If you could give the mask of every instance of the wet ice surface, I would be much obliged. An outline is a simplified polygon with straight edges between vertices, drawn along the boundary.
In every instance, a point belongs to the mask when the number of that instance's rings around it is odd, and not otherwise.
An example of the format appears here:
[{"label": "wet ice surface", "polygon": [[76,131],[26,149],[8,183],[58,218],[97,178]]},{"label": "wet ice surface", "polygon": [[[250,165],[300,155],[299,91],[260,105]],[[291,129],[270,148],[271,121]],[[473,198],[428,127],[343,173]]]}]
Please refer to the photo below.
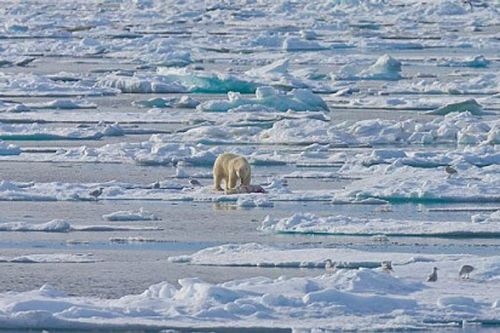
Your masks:
[{"label": "wet ice surface", "polygon": [[[500,179],[499,66],[497,29],[498,5],[487,1],[473,1],[473,6],[450,1],[421,2],[341,1],[294,4],[289,2],[220,4],[148,1],[60,2],[46,2],[41,10],[30,2],[8,2],[0,12],[4,26],[0,28],[0,223],[0,327],[17,329],[45,328],[166,327],[238,327],[293,328],[298,332],[314,329],[422,329],[463,326],[464,331],[488,331],[474,322],[498,325],[500,302],[499,288]],[[223,150],[243,154],[252,162],[253,183],[261,185],[268,193],[228,195],[212,192],[211,165]],[[458,269],[466,263],[475,267],[469,280],[458,279]],[[424,282],[435,265],[440,269],[438,283]],[[323,267],[325,258],[337,262],[337,272],[326,272]],[[392,261],[394,272],[390,274],[379,269],[380,261]]]}]

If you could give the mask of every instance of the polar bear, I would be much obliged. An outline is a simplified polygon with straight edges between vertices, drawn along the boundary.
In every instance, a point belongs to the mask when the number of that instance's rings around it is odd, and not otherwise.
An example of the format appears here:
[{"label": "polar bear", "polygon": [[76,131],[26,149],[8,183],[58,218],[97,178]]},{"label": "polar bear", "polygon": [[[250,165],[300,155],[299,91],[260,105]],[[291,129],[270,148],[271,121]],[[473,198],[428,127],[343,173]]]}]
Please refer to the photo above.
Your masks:
[{"label": "polar bear", "polygon": [[241,185],[250,185],[251,177],[251,170],[249,162],[242,156],[230,153],[223,153],[217,157],[213,167],[214,188],[218,191],[222,191],[221,182],[224,179],[226,192],[236,187],[238,179],[241,181]]}]

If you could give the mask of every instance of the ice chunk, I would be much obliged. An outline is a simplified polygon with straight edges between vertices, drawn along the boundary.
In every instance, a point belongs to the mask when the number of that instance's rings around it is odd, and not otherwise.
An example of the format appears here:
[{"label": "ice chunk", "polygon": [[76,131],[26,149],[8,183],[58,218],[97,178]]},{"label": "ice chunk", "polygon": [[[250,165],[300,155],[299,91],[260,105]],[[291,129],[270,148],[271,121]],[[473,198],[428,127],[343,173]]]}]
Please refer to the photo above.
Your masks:
[{"label": "ice chunk", "polygon": [[0,231],[20,231],[25,232],[29,231],[50,232],[67,232],[71,230],[71,224],[64,220],[57,219],[45,223],[37,224],[33,224],[24,222],[20,222],[0,223]]},{"label": "ice chunk", "polygon": [[51,96],[55,97],[80,96],[94,96],[113,95],[119,92],[115,89],[110,89],[106,87],[100,87],[90,86],[84,82],[80,83],[66,82],[56,82],[45,76],[32,74],[22,74],[24,73],[12,74],[0,73],[0,96],[42,96],[46,97]]},{"label": "ice chunk", "polygon": [[93,109],[97,108],[97,105],[88,102],[84,100],[70,99],[58,99],[50,101],[39,103],[29,103],[25,105],[32,109]]},{"label": "ice chunk", "polygon": [[496,173],[498,169],[498,163],[480,168],[471,165],[463,164],[458,176],[451,181],[443,167],[428,169],[396,165],[385,168],[380,168],[373,177],[355,181],[345,187],[345,193],[350,199],[375,198],[393,201],[412,201],[417,202],[424,201],[447,202],[494,202],[500,198],[500,178]]},{"label": "ice chunk", "polygon": [[132,76],[128,75],[120,75],[120,73],[105,75],[97,81],[96,85],[100,87],[114,88],[126,93],[177,93],[186,92],[187,90],[184,86],[177,82],[160,75],[153,75],[137,74]]},{"label": "ice chunk", "polygon": [[254,38],[249,41],[248,43],[250,46],[264,48],[279,48],[281,47],[283,42],[281,37],[280,34],[263,30]]},{"label": "ice chunk", "polygon": [[484,57],[485,56],[479,55],[460,60],[452,59],[445,59],[441,60],[438,64],[438,66],[449,67],[463,67],[482,68],[487,67],[490,63],[491,62]]},{"label": "ice chunk", "polygon": [[146,54],[142,54],[134,60],[145,63],[149,65],[159,66],[174,67],[180,67],[190,65],[193,61],[190,52],[186,51],[182,51],[168,50],[157,49],[156,52],[151,52]]},{"label": "ice chunk", "polygon": [[429,223],[422,221],[413,221],[382,219],[368,219],[345,216],[340,215],[334,216],[321,217],[311,213],[298,213],[286,218],[279,219],[268,216],[262,221],[260,229],[266,231],[289,233],[312,234],[334,234],[357,235],[372,235],[383,234],[387,236],[432,236],[437,237],[477,235],[495,235],[500,234],[494,225],[482,224],[473,224],[469,222],[460,222],[456,221]]},{"label": "ice chunk", "polygon": [[237,199],[236,205],[239,207],[245,208],[264,207],[273,207],[274,205],[272,202],[267,199],[263,198],[242,197],[241,197]]},{"label": "ice chunk", "polygon": [[323,50],[328,48],[323,45],[317,42],[305,39],[301,39],[297,37],[288,37],[283,41],[283,45],[282,48],[287,51],[304,51]]},{"label": "ice chunk", "polygon": [[124,135],[124,130],[117,124],[109,124],[99,123],[99,124],[86,127],[69,128],[52,128],[36,123],[31,124],[22,124],[16,125],[4,124],[0,124],[0,138],[6,140],[58,140],[62,139],[77,140],[87,139],[88,140],[96,140],[106,136],[120,136]]},{"label": "ice chunk", "polygon": [[182,108],[190,108],[188,109],[197,108],[195,107],[201,103],[199,101],[189,96],[185,95],[185,96],[170,98],[165,98],[159,97],[153,98],[146,100],[134,101],[133,104],[143,107],[152,108],[167,108],[171,107]]},{"label": "ice chunk", "polygon": [[201,103],[197,108],[201,111],[210,112],[224,112],[233,111],[239,107],[251,105],[261,106],[265,108],[264,110],[268,111],[272,110],[284,112],[288,110],[299,111],[327,111],[328,107],[321,97],[306,89],[295,89],[290,92],[285,94],[271,87],[257,87],[255,98],[247,98],[238,94],[228,93],[228,100],[213,100]]},{"label": "ice chunk", "polygon": [[103,261],[102,259],[97,258],[91,253],[62,254],[54,253],[50,254],[32,254],[15,257],[7,259],[8,262],[13,263],[91,263]]},{"label": "ice chunk", "polygon": [[14,155],[18,155],[21,154],[21,149],[17,146],[13,144],[6,143],[0,140],[0,156]]},{"label": "ice chunk", "polygon": [[152,213],[144,211],[142,207],[137,211],[119,211],[108,214],[102,215],[103,219],[110,221],[150,221],[159,220],[159,218]]},{"label": "ice chunk", "polygon": [[418,306],[415,300],[401,299],[385,296],[360,296],[347,293],[332,288],[306,294],[303,298],[304,303],[308,305],[316,303],[320,303],[327,306],[337,306],[342,308],[349,313],[367,313],[371,314],[376,313],[382,313],[391,312],[398,309],[412,310]]},{"label": "ice chunk", "polygon": [[437,109],[426,113],[429,113],[427,114],[444,115],[455,112],[469,112],[474,115],[479,115],[483,114],[483,109],[481,105],[474,99],[469,99],[462,102],[448,104]]},{"label": "ice chunk", "polygon": [[335,74],[335,78],[343,80],[397,80],[401,79],[401,62],[386,54],[377,59],[376,63],[365,69],[361,69],[353,64],[344,66],[336,76]]},{"label": "ice chunk", "polygon": [[256,83],[229,74],[213,73],[200,73],[187,71],[186,69],[158,68],[158,73],[161,74],[164,79],[170,82],[175,82],[185,87],[186,91],[197,93],[226,93],[231,91],[243,93],[254,93],[257,87]]}]

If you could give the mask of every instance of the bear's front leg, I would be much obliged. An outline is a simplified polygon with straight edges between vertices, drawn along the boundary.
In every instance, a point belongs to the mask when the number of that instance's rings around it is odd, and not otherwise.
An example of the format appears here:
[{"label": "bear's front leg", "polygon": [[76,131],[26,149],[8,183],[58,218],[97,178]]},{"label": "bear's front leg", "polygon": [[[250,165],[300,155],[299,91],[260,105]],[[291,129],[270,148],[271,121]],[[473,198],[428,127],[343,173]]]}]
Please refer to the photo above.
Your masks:
[{"label": "bear's front leg", "polygon": [[250,185],[251,179],[251,171],[249,170],[248,169],[247,173],[242,176],[241,180],[241,184],[246,186]]},{"label": "bear's front leg", "polygon": [[222,187],[221,186],[221,176],[218,174],[214,174],[214,189],[217,191],[223,191]]},{"label": "bear's front leg", "polygon": [[226,191],[230,189],[234,189],[236,186],[237,181],[238,177],[236,173],[237,172],[231,171],[229,175],[229,180],[226,184]]}]

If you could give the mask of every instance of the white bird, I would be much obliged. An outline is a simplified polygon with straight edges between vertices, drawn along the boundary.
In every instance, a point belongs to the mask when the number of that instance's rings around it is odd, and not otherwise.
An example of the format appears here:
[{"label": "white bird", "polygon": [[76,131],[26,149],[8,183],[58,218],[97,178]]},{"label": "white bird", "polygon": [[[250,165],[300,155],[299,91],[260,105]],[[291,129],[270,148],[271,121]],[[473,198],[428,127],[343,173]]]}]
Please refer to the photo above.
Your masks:
[{"label": "white bird", "polygon": [[437,267],[433,267],[433,272],[428,276],[427,281],[428,282],[436,282],[438,278],[437,272],[438,268]]},{"label": "white bird", "polygon": [[392,263],[392,261],[382,261],[381,263],[381,267],[383,271],[389,273],[393,272]]},{"label": "white bird", "polygon": [[334,272],[336,269],[336,263],[331,260],[332,259],[328,259],[326,260],[325,261],[325,270],[328,272]]},{"label": "white bird", "polygon": [[463,1],[464,4],[468,4],[470,7],[472,13],[473,10],[473,5],[471,0],[463,0]]},{"label": "white bird", "polygon": [[103,193],[103,189],[105,188],[101,187],[97,188],[99,189],[95,189],[89,192],[89,195],[93,197],[97,202],[97,198]]},{"label": "white bird", "polygon": [[474,267],[470,265],[463,265],[460,270],[459,272],[459,276],[463,279],[469,279],[469,275],[474,269]]}]

